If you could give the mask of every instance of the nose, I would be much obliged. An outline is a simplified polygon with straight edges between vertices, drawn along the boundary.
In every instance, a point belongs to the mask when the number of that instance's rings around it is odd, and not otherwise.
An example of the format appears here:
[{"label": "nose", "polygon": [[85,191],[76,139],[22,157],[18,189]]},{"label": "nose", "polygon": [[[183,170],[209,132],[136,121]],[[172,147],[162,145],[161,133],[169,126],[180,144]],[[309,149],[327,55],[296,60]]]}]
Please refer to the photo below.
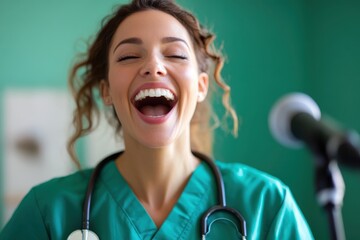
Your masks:
[{"label": "nose", "polygon": [[154,56],[155,57],[149,57],[149,58],[144,64],[140,72],[142,76],[146,77],[147,76],[157,77],[161,76],[165,76],[167,73],[167,71],[164,65],[161,60]]}]

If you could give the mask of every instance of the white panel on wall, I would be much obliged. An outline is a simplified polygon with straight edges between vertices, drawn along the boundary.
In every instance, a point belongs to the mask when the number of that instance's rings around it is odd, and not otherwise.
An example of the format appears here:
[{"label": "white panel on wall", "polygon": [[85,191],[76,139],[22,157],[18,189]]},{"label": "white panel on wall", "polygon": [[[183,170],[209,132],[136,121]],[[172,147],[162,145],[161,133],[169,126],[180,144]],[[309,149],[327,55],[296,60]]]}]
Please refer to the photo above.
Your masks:
[{"label": "white panel on wall", "polygon": [[66,151],[66,143],[71,129],[70,125],[71,117],[70,95],[64,90],[32,89],[11,89],[4,92],[4,141],[5,145],[4,160],[4,170],[5,220],[6,222],[21,200],[31,187],[54,177],[64,175],[70,173],[74,167]]}]

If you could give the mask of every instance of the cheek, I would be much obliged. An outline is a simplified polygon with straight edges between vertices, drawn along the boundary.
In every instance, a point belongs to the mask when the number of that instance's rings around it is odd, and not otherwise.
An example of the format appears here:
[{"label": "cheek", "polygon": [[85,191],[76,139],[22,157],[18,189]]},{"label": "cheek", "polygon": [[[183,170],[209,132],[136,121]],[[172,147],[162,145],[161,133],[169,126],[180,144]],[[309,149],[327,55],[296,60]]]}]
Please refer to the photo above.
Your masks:
[{"label": "cheek", "polygon": [[187,85],[197,85],[198,78],[198,74],[195,68],[193,67],[184,67],[176,70],[180,80],[181,80],[181,83]]},{"label": "cheek", "polygon": [[197,71],[191,71],[189,70],[188,72],[184,72],[184,83],[188,89],[189,93],[189,94],[196,95],[198,91],[198,76]]},{"label": "cheek", "polygon": [[125,94],[128,90],[130,86],[131,82],[131,74],[129,71],[119,70],[120,69],[112,70],[110,69],[108,74],[110,89],[111,94],[112,92],[113,97],[118,97],[120,96],[124,97],[124,92]]}]

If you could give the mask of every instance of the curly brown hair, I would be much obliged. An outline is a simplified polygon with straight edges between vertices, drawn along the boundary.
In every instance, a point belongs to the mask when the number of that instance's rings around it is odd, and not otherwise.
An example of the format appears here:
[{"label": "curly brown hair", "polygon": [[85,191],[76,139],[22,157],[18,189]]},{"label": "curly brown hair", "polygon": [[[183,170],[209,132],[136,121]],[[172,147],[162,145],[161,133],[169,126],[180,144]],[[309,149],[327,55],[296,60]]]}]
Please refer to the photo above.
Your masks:
[{"label": "curly brown hair", "polygon": [[[206,72],[217,86],[223,90],[222,99],[222,103],[226,111],[226,115],[232,116],[233,124],[233,134],[236,135],[238,126],[238,121],[236,113],[230,103],[230,88],[223,80],[221,76],[221,72],[224,62],[224,58],[218,50],[214,47],[213,42],[216,36],[202,27],[194,15],[178,6],[173,0],[133,0],[128,4],[120,6],[114,13],[105,18],[102,22],[102,26],[95,39],[82,59],[74,65],[70,72],[69,81],[69,86],[75,100],[76,107],[74,112],[73,121],[75,131],[69,139],[67,147],[69,153],[71,157],[79,167],[75,151],[75,142],[81,137],[90,133],[96,126],[94,120],[98,119],[99,115],[99,105],[96,97],[96,93],[99,89],[100,82],[107,79],[108,71],[108,52],[115,32],[122,21],[129,16],[134,13],[151,9],[162,11],[176,18],[187,30],[191,36],[200,72]],[[211,102],[211,98],[209,94],[206,100],[198,104],[194,115],[191,122],[191,148],[212,156],[213,132],[214,128],[212,126],[211,119],[214,115]],[[119,133],[121,128],[121,124],[117,119],[115,112],[113,110],[112,121],[116,126],[116,132]],[[214,86],[209,85],[214,91]]]}]

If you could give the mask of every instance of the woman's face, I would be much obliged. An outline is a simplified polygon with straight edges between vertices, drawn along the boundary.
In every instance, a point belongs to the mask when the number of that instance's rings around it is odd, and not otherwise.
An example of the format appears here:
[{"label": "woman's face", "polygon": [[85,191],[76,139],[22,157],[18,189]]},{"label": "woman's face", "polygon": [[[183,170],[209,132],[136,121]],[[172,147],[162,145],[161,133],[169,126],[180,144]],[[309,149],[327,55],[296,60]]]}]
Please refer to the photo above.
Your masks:
[{"label": "woman's face", "polygon": [[105,103],[114,107],[121,123],[126,144],[133,142],[152,148],[164,147],[177,141],[189,139],[190,122],[196,107],[197,102],[204,100],[208,87],[208,77],[206,73],[199,73],[198,66],[191,38],[184,26],[173,17],[163,12],[155,10],[147,10],[130,15],[120,24],[112,40],[108,58],[109,64],[108,81],[101,84],[101,91]]}]

